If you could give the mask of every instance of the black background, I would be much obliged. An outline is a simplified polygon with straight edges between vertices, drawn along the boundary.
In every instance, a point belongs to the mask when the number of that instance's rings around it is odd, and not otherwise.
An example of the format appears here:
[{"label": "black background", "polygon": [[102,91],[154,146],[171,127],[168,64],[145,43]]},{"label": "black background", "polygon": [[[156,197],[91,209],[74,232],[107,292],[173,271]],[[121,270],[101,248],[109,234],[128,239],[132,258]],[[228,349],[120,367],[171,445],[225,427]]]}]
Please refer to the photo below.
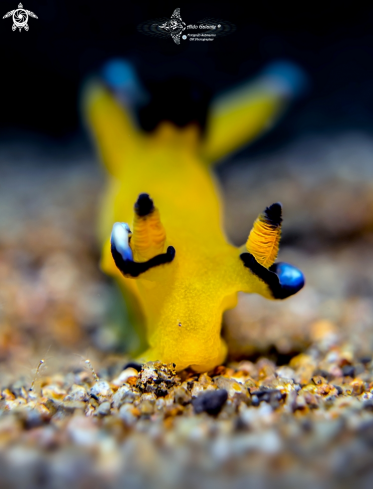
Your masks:
[{"label": "black background", "polygon": [[[145,80],[155,74],[188,74],[202,81],[214,91],[228,87],[256,73],[267,62],[278,59],[289,59],[301,65],[310,77],[310,88],[307,95],[293,107],[285,121],[270,137],[270,141],[284,141],[300,132],[327,131],[354,128],[370,131],[373,125],[373,8],[362,2],[341,2],[327,1],[323,3],[299,2],[295,9],[292,2],[184,2],[174,1],[153,2],[86,1],[64,2],[60,0],[24,0],[23,6],[37,15],[38,19],[29,18],[29,31],[12,31],[12,18],[0,19],[1,97],[0,130],[24,130],[47,135],[57,141],[82,134],[78,103],[81,84],[88,74],[98,69],[104,61],[114,56],[126,56],[134,63],[141,77]],[[176,7],[180,7],[183,21],[189,24],[207,17],[227,20],[235,24],[237,29],[234,33],[209,43],[185,42],[178,46],[170,40],[146,36],[137,31],[137,25],[147,20],[170,16]],[[0,0],[1,17],[17,7],[18,0]],[[168,93],[164,96],[173,96],[177,104],[177,94]]]}]

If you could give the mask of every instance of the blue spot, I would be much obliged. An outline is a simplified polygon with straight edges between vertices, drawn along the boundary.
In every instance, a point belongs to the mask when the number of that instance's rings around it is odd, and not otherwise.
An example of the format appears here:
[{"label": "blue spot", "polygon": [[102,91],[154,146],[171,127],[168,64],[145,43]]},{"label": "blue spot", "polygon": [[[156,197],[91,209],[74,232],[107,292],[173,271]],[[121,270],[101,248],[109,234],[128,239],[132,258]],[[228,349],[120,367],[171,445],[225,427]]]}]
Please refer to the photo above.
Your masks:
[{"label": "blue spot", "polygon": [[102,69],[102,75],[105,81],[109,87],[115,90],[120,90],[137,87],[138,83],[136,73],[131,64],[127,61],[120,59],[113,59],[105,64]]},{"label": "blue spot", "polygon": [[133,256],[132,251],[129,245],[129,236],[131,232],[129,227],[127,223],[122,223],[118,222],[114,223],[111,235],[111,245],[121,256],[124,260],[128,260],[133,261]]},{"label": "blue spot", "polygon": [[287,263],[281,262],[276,264],[270,269],[278,275],[282,289],[286,290],[292,293],[288,295],[294,294],[300,290],[305,284],[305,279],[303,273],[297,268]]},{"label": "blue spot", "polygon": [[303,69],[296,64],[292,62],[284,60],[279,60],[274,62],[273,62],[266,66],[263,71],[263,75],[277,81],[294,97],[299,97],[308,91],[310,82],[308,76]]}]

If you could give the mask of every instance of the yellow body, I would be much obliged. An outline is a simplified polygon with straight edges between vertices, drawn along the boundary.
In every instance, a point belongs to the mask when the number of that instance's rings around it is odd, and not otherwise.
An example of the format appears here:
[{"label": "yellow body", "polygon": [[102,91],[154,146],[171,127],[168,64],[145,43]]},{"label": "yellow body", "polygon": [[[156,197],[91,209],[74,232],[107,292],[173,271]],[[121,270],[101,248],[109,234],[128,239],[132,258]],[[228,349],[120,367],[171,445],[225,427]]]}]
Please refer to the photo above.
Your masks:
[{"label": "yellow body", "polygon": [[[102,85],[95,83],[88,88],[85,103],[86,116],[109,176],[100,221],[100,236],[103,242],[102,269],[116,278],[125,296],[144,324],[148,349],[140,356],[141,360],[158,360],[175,363],[178,371],[189,366],[198,371],[206,371],[223,362],[226,356],[226,346],[220,335],[223,311],[236,305],[238,291],[258,293],[269,298],[273,298],[267,285],[243,265],[240,259],[240,250],[229,243],[223,231],[221,202],[218,190],[208,165],[236,149],[258,134],[278,114],[284,103],[280,96],[270,92],[261,92],[258,88],[238,98],[219,102],[212,109],[207,137],[201,140],[198,126],[191,125],[181,129],[168,122],[162,122],[152,134],[146,134],[137,129],[128,113]],[[113,222],[128,222],[133,234],[130,242],[135,261],[141,262],[165,251],[170,244],[177,251],[173,261],[153,268],[135,278],[124,277],[115,265],[110,250],[110,234]],[[143,220],[134,215],[134,204],[141,193],[148,193],[156,206],[155,214]],[[272,254],[266,266],[272,265],[276,254],[271,250]],[[255,249],[250,251],[255,257]]]}]

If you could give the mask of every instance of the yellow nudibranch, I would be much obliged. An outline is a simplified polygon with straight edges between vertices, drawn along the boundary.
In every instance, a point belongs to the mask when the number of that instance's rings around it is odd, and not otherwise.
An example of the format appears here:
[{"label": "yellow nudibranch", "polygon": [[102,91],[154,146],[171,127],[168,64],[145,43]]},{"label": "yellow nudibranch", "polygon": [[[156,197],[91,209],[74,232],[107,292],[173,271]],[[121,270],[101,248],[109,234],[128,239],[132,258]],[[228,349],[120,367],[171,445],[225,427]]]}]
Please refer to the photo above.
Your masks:
[{"label": "yellow nudibranch", "polygon": [[151,134],[141,130],[136,123],[128,101],[117,101],[117,88],[108,82],[93,81],[86,87],[84,99],[85,116],[109,176],[100,219],[100,238],[103,243],[101,266],[105,272],[115,277],[138,323],[142,323],[148,347],[138,359],[142,361],[159,360],[166,363],[175,363],[178,371],[189,366],[198,372],[207,371],[222,363],[226,359],[227,347],[221,336],[222,315],[224,311],[236,305],[238,292],[257,293],[269,299],[283,299],[299,291],[305,285],[302,273],[293,266],[283,263],[274,264],[278,252],[282,220],[280,203],[269,206],[256,220],[245,247],[237,248],[229,243],[223,230],[220,198],[209,166],[251,140],[271,123],[283,109],[292,92],[284,87],[288,79],[265,74],[256,81],[227,96],[221,97],[211,105],[206,134],[202,134],[197,124],[191,123],[180,128],[168,121],[161,121]]}]

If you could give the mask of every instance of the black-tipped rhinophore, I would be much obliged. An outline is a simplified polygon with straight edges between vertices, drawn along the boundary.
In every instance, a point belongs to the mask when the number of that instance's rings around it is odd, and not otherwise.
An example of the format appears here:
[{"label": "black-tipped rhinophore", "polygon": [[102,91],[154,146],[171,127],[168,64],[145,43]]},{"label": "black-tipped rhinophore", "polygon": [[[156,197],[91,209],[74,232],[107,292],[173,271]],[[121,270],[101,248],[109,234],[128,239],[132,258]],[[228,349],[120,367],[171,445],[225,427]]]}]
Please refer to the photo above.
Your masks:
[{"label": "black-tipped rhinophore", "polygon": [[240,257],[246,267],[259,278],[267,284],[275,300],[276,299],[284,299],[294,294],[304,287],[305,281],[303,274],[300,270],[286,263],[275,263],[268,269],[258,263],[252,254],[248,253],[242,253]]},{"label": "black-tipped rhinophore", "polygon": [[175,256],[175,247],[169,246],[166,253],[159,254],[145,262],[138,262],[128,259],[124,259],[120,253],[117,250],[114,243],[112,241],[111,246],[111,250],[114,261],[119,270],[121,271],[124,276],[136,278],[141,274],[154,267],[160,265],[166,264],[172,262]]},{"label": "black-tipped rhinophore", "polygon": [[141,193],[138,197],[138,198],[135,204],[134,209],[136,213],[139,217],[144,217],[152,213],[154,209],[154,204],[152,200],[147,193]]},{"label": "black-tipped rhinophore", "polygon": [[263,217],[266,223],[271,226],[271,227],[276,228],[281,225],[282,221],[282,204],[278,202],[277,202],[266,208],[263,214]]}]

